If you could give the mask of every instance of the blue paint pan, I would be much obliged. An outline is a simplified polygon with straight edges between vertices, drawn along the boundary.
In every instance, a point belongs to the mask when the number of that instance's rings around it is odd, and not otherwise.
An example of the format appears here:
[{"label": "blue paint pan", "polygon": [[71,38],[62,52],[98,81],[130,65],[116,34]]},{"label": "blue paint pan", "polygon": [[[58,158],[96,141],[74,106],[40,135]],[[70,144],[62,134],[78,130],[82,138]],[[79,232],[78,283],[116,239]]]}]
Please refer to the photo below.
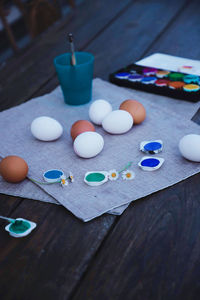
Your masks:
[{"label": "blue paint pan", "polygon": [[63,171],[57,169],[54,169],[46,171],[43,175],[43,177],[45,181],[50,183],[59,182],[61,177],[62,176],[64,175]]},{"label": "blue paint pan", "polygon": [[162,151],[163,147],[163,142],[160,140],[153,140],[151,141],[144,141],[140,143],[140,150],[145,153],[150,154],[156,154]]},{"label": "blue paint pan", "polygon": [[138,165],[142,170],[147,171],[152,171],[156,170],[160,168],[164,162],[164,159],[159,157],[144,156],[140,161],[138,164]]}]

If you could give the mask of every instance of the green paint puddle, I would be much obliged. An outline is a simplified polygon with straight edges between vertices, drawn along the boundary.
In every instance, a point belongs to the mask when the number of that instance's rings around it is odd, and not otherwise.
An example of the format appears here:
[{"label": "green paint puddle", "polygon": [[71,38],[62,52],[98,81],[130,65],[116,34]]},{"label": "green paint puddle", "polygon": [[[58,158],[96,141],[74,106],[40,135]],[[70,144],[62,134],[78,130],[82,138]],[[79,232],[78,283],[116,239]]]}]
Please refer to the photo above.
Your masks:
[{"label": "green paint puddle", "polygon": [[104,180],[105,179],[105,175],[101,173],[91,173],[90,175],[89,173],[86,177],[86,180],[89,182],[100,182]]},{"label": "green paint puddle", "polygon": [[16,220],[9,228],[10,231],[14,233],[19,234],[23,233],[31,227],[31,224],[29,222],[20,220]]}]

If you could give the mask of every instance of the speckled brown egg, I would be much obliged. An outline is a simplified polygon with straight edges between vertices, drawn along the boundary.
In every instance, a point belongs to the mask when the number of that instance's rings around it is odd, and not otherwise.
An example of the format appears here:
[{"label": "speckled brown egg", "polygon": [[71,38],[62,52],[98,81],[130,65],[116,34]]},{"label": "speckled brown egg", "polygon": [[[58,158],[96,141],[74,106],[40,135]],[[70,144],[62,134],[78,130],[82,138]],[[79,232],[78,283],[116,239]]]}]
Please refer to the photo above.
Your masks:
[{"label": "speckled brown egg", "polygon": [[132,115],[134,123],[135,124],[139,124],[144,121],[144,120],[146,117],[146,111],[143,105],[139,102],[135,100],[128,99],[121,103],[120,108],[122,110],[124,110],[128,112]]},{"label": "speckled brown egg", "polygon": [[94,125],[90,122],[86,120],[79,120],[77,121],[72,125],[71,130],[71,136],[74,141],[76,137],[80,134],[84,132],[91,131],[95,132],[95,128]]},{"label": "speckled brown egg", "polygon": [[22,157],[14,156],[8,156],[1,160],[0,165],[0,173],[4,180],[8,182],[15,183],[22,181],[26,178],[28,171],[28,166],[24,159],[20,158]]}]

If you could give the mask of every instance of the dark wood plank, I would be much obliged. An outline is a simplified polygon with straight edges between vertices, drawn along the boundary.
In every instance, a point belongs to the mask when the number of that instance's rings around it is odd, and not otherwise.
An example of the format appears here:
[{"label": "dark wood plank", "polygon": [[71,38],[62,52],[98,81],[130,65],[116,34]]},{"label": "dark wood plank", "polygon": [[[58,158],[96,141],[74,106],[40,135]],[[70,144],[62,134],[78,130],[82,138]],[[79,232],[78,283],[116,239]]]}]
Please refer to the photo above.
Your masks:
[{"label": "dark wood plank", "polygon": [[[190,299],[194,300],[200,298],[200,285],[199,281],[200,271],[200,237],[199,233],[200,219],[199,185],[200,175],[198,174],[184,181],[144,199],[137,201],[129,207],[119,220],[112,232],[107,239],[80,285],[79,289],[74,294],[73,300],[82,299],[150,299],[163,299]],[[196,35],[200,28],[199,17],[200,9],[197,1],[193,1],[172,23],[154,45],[154,47],[146,52],[148,54],[159,51],[199,59],[199,41],[195,43],[194,52],[192,47],[190,33],[194,30]],[[199,112],[194,119],[199,125]]]},{"label": "dark wood plank", "polygon": [[87,47],[87,51],[95,53],[95,75],[108,80],[108,74],[118,69],[136,61],[143,57],[143,53],[149,49],[159,36],[161,36],[170,23],[172,21],[173,21],[186,5],[187,1],[172,1],[174,0],[164,1],[153,0],[151,1],[136,1],[131,9],[131,7],[105,31],[102,35]]},{"label": "dark wood plank", "polygon": [[1,299],[68,299],[73,289],[86,269],[108,231],[115,219],[115,216],[107,215],[92,222],[84,223],[78,220],[62,207],[35,201],[24,200],[22,204],[18,207],[12,215],[12,217],[24,217],[30,220],[35,221],[38,225],[31,235],[23,239],[15,239],[9,236],[6,231],[0,230],[1,249],[0,254],[0,293]]},{"label": "dark wood plank", "polygon": [[200,298],[200,284],[199,280],[200,272],[200,257],[199,253],[200,245],[200,237],[199,233],[200,221],[200,203],[199,199],[200,187],[199,183],[200,177],[199,174],[191,178],[165,190],[155,194],[142,200],[137,201],[129,207],[120,219],[98,254],[92,266],[72,299],[74,300],[83,299],[91,300],[110,299],[124,299],[128,300],[137,299],[166,300],[190,299],[194,300]]},{"label": "dark wood plank", "polygon": [[[105,216],[87,224],[81,223],[62,208],[46,204],[27,201],[23,201],[16,211],[11,215],[16,216],[23,216],[32,219],[39,223],[38,229],[29,237],[21,241],[12,239],[2,232],[4,242],[5,246],[0,257],[1,265],[0,274],[3,279],[0,291],[5,299],[11,299],[19,295],[19,299],[25,299],[42,298],[47,297],[51,299],[69,299],[76,289],[76,285],[81,279],[101,244],[107,235],[110,229],[114,228],[116,218],[112,216]],[[101,66],[103,60],[98,57],[101,49],[108,47],[106,53],[112,58],[112,45],[117,45],[117,40],[115,34],[119,31],[122,37],[123,31],[128,28],[122,24],[128,24],[139,15],[146,12],[148,20],[150,16],[149,11],[150,6],[148,1],[135,2],[135,3],[120,15],[116,17],[123,26],[118,26],[118,22],[109,21],[108,24],[115,24],[109,34],[104,38],[99,38],[94,37],[98,44],[99,49],[92,51],[96,56],[96,73],[98,69],[101,74],[108,73],[107,65],[108,57],[104,66],[104,70]],[[134,53],[129,59],[138,59],[137,55],[147,48],[156,36],[155,34],[149,38],[144,34],[146,26],[144,22],[145,18],[138,23],[137,28],[128,31],[126,37],[131,38],[134,33],[135,40],[139,39],[137,48]],[[152,27],[157,21],[156,17],[158,13],[166,15],[166,4],[160,5],[160,1],[152,1],[155,11],[155,15],[150,19]],[[127,47],[122,45],[121,49],[115,51],[113,66],[114,68],[118,67],[119,62],[124,64],[122,57],[127,59],[126,55]],[[174,3],[174,11],[170,8],[168,18],[164,17],[164,27],[185,3],[178,4]],[[22,100],[27,99],[28,92],[26,87],[23,94]],[[40,86],[45,93],[45,85],[37,83],[36,90]],[[53,86],[55,82],[48,78],[48,87]],[[19,90],[15,85],[11,94],[13,94]],[[56,219],[56,224],[51,233],[50,226],[55,224]],[[19,79],[27,75],[26,70],[23,75]],[[100,43],[103,41],[108,41],[111,43]],[[156,33],[160,34],[163,28]],[[139,31],[140,35],[133,32]],[[91,47],[96,47],[94,42]],[[155,9],[158,3],[159,9]],[[12,101],[16,100],[12,95]],[[106,34],[107,30],[101,34]],[[44,78],[43,73],[40,78]],[[31,71],[35,72],[34,67]],[[112,67],[111,63],[108,68]],[[83,297],[80,299],[88,299]]]},{"label": "dark wood plank", "polygon": [[[66,299],[70,294],[84,272],[89,262],[112,225],[115,219],[115,216],[106,216],[89,224],[84,224],[70,215],[65,209],[48,204],[41,203],[24,200],[17,209],[14,214],[9,214],[13,217],[23,216],[37,222],[40,230],[33,233],[33,239],[29,237],[23,240],[15,240],[8,236],[6,232],[1,231],[0,238],[4,246],[0,254],[1,276],[0,290],[1,296],[5,299],[15,298],[17,292],[19,299],[31,298],[40,295],[41,297],[46,296],[51,299],[55,299],[55,295],[58,296],[58,290],[60,289],[59,297]],[[105,2],[97,3],[101,9],[98,12],[102,13],[97,17],[94,13],[95,20],[105,21],[105,15],[111,22],[116,11],[119,12],[119,7],[123,7],[126,1],[122,4],[116,5],[112,11],[102,14],[105,9],[105,4],[109,7]],[[51,232],[51,224],[54,219],[58,221],[52,231],[52,235],[48,233]],[[41,250],[43,255],[41,261],[39,259],[41,255],[40,248],[47,247],[46,251]],[[88,31],[88,40],[92,37],[89,33],[89,24],[85,27]],[[15,87],[13,87],[12,94],[13,96],[12,101],[16,100],[14,96]],[[26,96],[27,89],[20,91]],[[94,35],[96,26],[93,26],[92,31]],[[54,256],[55,251],[58,256],[58,261]],[[100,22],[101,26],[105,26],[105,22]],[[62,229],[67,219],[67,226]],[[8,215],[9,210],[3,212]],[[59,261],[60,256],[65,257]],[[81,26],[80,32],[84,29]],[[29,247],[29,240],[32,242]],[[64,234],[64,230],[69,233]],[[17,103],[13,101],[12,105]],[[87,42],[86,38],[83,42]],[[55,281],[55,273],[57,278]],[[46,219],[45,225],[43,224]]]},{"label": "dark wood plank", "polygon": [[[22,200],[21,198],[13,197],[15,196],[4,195],[0,194],[0,214],[5,216],[9,216],[21,202]],[[1,219],[0,222],[2,222]]]},{"label": "dark wood plank", "polygon": [[[12,71],[11,75],[9,70],[5,75],[1,77],[0,94],[0,104],[1,110],[20,103],[28,99],[37,91],[39,87],[44,85],[51,78],[55,75],[55,72],[53,64],[53,58],[58,55],[63,53],[69,51],[69,46],[67,40],[67,32],[73,32],[75,37],[76,48],[81,50],[101,32],[114,19],[123,12],[123,10],[128,8],[132,1],[130,0],[126,0],[117,2],[113,0],[109,1],[98,1],[86,0],[82,4],[72,16],[57,28],[50,31],[45,37],[44,35],[40,38],[38,43],[20,60],[20,63],[15,64],[16,73]],[[12,93],[14,89],[16,93]]]},{"label": "dark wood plank", "polygon": [[[151,1],[137,1],[120,15],[103,33],[87,46],[84,50],[93,53],[95,56],[95,64],[94,77],[100,77],[104,79],[108,79],[108,74],[141,58],[143,53],[148,50],[152,44],[162,33],[168,25],[182,10],[185,6],[186,1],[159,1],[155,0]],[[41,87],[34,95],[34,97],[49,92],[59,84],[56,76],[52,77],[48,83]],[[160,19],[156,17],[160,15]]]},{"label": "dark wood plank", "polygon": [[151,48],[144,52],[145,56],[156,52],[160,52],[178,56],[185,57],[193,59],[199,59],[200,55],[199,40],[200,24],[199,19],[200,11],[199,0],[187,1],[187,8],[180,14],[179,14],[174,18],[172,23],[166,27],[164,34],[157,38],[156,42],[152,44]]}]

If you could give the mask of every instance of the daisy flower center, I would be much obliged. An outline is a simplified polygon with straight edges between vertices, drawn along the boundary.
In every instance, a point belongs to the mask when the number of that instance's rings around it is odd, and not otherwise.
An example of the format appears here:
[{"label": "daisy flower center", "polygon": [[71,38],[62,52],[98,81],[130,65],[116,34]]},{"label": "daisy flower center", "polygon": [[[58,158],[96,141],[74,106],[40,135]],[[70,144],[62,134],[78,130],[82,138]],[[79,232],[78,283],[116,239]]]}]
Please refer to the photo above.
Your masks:
[{"label": "daisy flower center", "polygon": [[132,177],[131,176],[131,173],[127,173],[126,176],[128,178]]},{"label": "daisy flower center", "polygon": [[61,179],[62,184],[65,184],[66,180],[65,182],[65,179]]},{"label": "daisy flower center", "polygon": [[112,173],[111,175],[114,179],[116,177],[116,173]]}]

